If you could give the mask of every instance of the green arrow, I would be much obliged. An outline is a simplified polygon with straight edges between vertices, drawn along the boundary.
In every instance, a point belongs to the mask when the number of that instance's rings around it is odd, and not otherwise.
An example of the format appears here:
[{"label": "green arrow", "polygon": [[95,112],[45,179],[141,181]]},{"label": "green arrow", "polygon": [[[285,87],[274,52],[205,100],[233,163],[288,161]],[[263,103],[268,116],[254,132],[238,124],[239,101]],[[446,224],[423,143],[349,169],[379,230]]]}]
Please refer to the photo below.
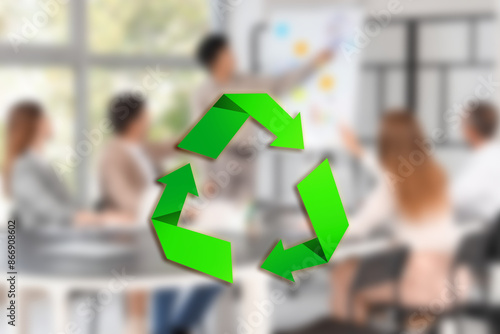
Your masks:
[{"label": "green arrow", "polygon": [[253,118],[277,137],[271,146],[298,149],[304,149],[300,112],[293,120],[268,94],[224,94],[193,128],[180,143],[177,147],[215,159],[217,158],[244,123],[251,116]]},{"label": "green arrow", "polygon": [[281,239],[263,263],[262,268],[291,281],[294,281],[292,271],[300,270],[322,264],[328,263],[348,227],[348,223],[329,163],[327,158],[298,184],[299,192],[317,237],[306,242],[285,250]]},{"label": "green arrow", "polygon": [[198,196],[197,190],[190,163],[182,167],[158,180],[166,185],[165,189],[152,216],[152,222],[167,259],[231,283],[233,279],[232,274],[231,243],[226,241],[182,228],[177,225],[188,193]]}]

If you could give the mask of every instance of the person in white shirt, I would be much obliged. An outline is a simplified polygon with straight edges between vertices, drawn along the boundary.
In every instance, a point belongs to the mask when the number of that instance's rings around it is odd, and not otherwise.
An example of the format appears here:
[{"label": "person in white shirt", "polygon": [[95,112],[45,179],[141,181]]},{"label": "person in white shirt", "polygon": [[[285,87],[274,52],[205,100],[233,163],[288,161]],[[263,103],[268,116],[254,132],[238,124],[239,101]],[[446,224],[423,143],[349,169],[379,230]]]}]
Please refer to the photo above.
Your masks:
[{"label": "person in white shirt", "polygon": [[494,106],[490,104],[483,103],[468,112],[468,117],[464,118],[462,126],[464,138],[473,150],[472,156],[453,184],[452,189],[452,199],[454,208],[458,215],[466,219],[480,219],[483,223],[488,223],[500,213],[500,144],[495,137],[497,131],[498,119],[497,111]]}]

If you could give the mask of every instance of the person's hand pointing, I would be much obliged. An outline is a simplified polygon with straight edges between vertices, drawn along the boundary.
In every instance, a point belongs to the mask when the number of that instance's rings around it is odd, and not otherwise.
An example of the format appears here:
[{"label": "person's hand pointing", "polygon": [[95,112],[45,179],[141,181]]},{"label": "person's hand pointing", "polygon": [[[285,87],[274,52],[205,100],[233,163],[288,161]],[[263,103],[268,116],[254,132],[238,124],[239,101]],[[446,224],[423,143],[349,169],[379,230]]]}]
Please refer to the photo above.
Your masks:
[{"label": "person's hand pointing", "polygon": [[333,55],[334,55],[332,51],[328,49],[326,49],[322,51],[314,58],[314,65],[318,67],[323,65],[332,59]]}]

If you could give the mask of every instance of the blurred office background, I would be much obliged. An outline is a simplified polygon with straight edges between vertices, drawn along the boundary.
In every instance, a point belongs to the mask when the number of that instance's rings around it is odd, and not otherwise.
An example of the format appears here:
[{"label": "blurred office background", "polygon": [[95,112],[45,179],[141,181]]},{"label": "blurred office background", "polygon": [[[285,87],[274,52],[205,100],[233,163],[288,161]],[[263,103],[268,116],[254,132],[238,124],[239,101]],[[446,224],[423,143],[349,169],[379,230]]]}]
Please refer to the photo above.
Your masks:
[{"label": "blurred office background", "polygon": [[[329,158],[346,211],[356,211],[372,186],[372,178],[336,140],[298,152],[268,149],[268,138],[256,145],[257,157],[243,172],[253,175],[251,194],[240,201],[230,201],[231,188],[238,188],[238,182],[233,182],[198,214],[196,228],[233,242],[235,284],[228,285],[162,260],[161,248],[156,245],[154,230],[145,224],[137,228],[78,229],[43,236],[41,241],[18,255],[29,258],[33,252],[43,255],[37,266],[19,270],[18,329],[26,333],[72,333],[67,324],[76,324],[76,333],[127,333],[127,295],[134,290],[147,291],[147,323],[151,331],[160,333],[157,323],[169,313],[189,324],[188,331],[203,333],[271,333],[294,330],[323,319],[331,313],[331,296],[336,291],[330,277],[331,265],[313,268],[300,275],[296,284],[289,284],[258,268],[278,238],[290,246],[309,239],[313,236],[294,186],[324,158]],[[273,72],[272,53],[266,43],[276,21],[290,13],[310,21],[322,12],[354,14],[352,30],[361,28],[379,12],[387,9],[390,1],[378,0],[355,1],[205,0],[166,1],[69,0],[8,0],[0,3],[0,136],[6,139],[6,120],[10,106],[21,99],[34,98],[43,104],[55,127],[49,153],[50,159],[67,165],[79,143],[88,141],[87,133],[98,128],[107,114],[108,101],[116,93],[140,87],[145,76],[158,73],[158,85],[145,91],[153,119],[150,138],[179,141],[197,119],[190,107],[193,94],[208,74],[195,61],[195,51],[200,40],[209,32],[223,32],[228,36],[237,59],[239,72],[277,75],[281,69]],[[493,0],[462,0],[420,1],[400,0],[401,10],[360,52],[345,73],[333,66],[333,90],[350,84],[347,123],[368,150],[374,150],[379,121],[385,109],[406,107],[416,114],[428,136],[436,129],[444,129],[450,139],[436,145],[435,156],[452,179],[458,173],[470,154],[458,127],[451,127],[443,118],[445,112],[471,95],[479,83],[478,78],[498,77],[496,62],[500,54],[496,40],[498,30],[496,18],[500,4]],[[97,173],[99,153],[110,133],[104,133],[102,138],[62,174],[81,208],[94,208],[100,197]],[[433,314],[436,318],[447,317],[439,328],[440,333],[458,333],[460,328],[467,333],[495,333],[494,322],[481,311],[487,300],[479,298],[478,306],[472,314]],[[384,231],[367,240],[345,240],[331,261],[340,261],[351,253],[372,256],[384,248]],[[500,303],[500,278],[494,264],[489,264],[485,280],[476,286],[478,291],[488,291],[490,305]],[[184,152],[178,152],[163,164],[165,174],[186,162],[192,162],[204,183],[212,177],[203,173],[204,160]],[[122,269],[134,278],[118,292],[107,293],[109,283]],[[0,225],[4,236],[13,203],[1,192]],[[385,334],[397,331],[394,319],[382,319],[376,328]],[[189,291],[201,291],[194,311],[184,311]],[[41,11],[52,13],[38,28],[23,28],[27,21],[33,22]],[[14,332],[2,316],[1,332]],[[83,315],[77,310],[83,305],[92,310],[92,316]],[[285,106],[295,105],[293,97],[281,97]],[[13,47],[13,33],[23,38],[17,47]],[[1,290],[0,304],[5,311],[5,290]],[[346,57],[337,45],[334,58]],[[257,126],[246,124],[257,133],[266,133]],[[169,290],[176,294],[169,305]],[[298,108],[287,112],[294,114],[304,111]],[[1,157],[6,156],[2,138]],[[98,301],[103,290],[106,302]],[[305,94],[316,94],[310,86]],[[162,293],[162,302],[153,302]]]}]

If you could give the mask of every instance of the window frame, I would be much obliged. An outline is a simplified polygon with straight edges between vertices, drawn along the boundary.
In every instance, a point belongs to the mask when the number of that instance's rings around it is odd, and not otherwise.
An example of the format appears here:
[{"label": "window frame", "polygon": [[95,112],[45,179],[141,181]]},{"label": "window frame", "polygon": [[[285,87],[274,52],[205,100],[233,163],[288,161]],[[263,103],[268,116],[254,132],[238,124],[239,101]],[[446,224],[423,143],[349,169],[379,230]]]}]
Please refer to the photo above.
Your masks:
[{"label": "window frame", "polygon": [[[112,54],[93,54],[88,45],[88,2],[78,0],[68,2],[69,13],[68,18],[69,40],[67,45],[21,45],[17,51],[8,43],[0,43],[0,65],[27,65],[44,66],[55,65],[70,68],[73,74],[75,98],[74,111],[74,146],[81,142],[86,140],[83,130],[90,130],[90,118],[88,83],[89,85],[88,73],[91,68],[98,67],[109,69],[126,68],[133,69],[149,67],[174,68],[182,70],[191,70],[199,67],[194,59],[179,55],[153,55],[155,56]],[[85,206],[89,204],[90,196],[89,177],[91,157],[82,156],[82,162],[76,166],[75,173],[77,189],[76,198],[78,205]],[[211,11],[217,10],[218,6],[210,6]]]}]

